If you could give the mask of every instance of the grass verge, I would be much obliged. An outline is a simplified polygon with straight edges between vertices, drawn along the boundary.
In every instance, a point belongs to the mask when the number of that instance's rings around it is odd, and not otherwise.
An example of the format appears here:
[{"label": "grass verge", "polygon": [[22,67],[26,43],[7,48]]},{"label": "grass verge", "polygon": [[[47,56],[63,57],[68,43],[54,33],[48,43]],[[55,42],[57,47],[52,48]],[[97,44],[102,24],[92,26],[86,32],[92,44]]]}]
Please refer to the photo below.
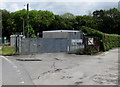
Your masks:
[{"label": "grass verge", "polygon": [[14,47],[12,46],[3,46],[2,49],[2,51],[0,51],[1,54],[5,56],[11,56],[15,54]]}]

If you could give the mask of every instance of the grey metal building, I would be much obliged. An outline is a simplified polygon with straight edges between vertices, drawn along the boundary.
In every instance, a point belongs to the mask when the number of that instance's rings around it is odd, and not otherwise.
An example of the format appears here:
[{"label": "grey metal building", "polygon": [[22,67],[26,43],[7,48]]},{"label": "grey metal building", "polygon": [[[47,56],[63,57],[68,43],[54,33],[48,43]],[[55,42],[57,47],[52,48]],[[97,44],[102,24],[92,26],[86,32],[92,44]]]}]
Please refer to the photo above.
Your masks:
[{"label": "grey metal building", "polygon": [[83,32],[75,30],[53,30],[51,31],[43,31],[43,38],[63,38],[72,39],[76,39],[79,38],[77,39],[83,38]]},{"label": "grey metal building", "polygon": [[[84,49],[84,39],[83,41],[84,37],[84,33],[82,31],[74,30],[53,30],[49,31],[43,31],[43,38],[57,38],[55,39],[59,38],[63,38],[67,40],[67,43],[66,47],[67,51],[65,52],[72,52],[73,53],[78,51],[79,50],[83,51]],[[66,43],[65,41],[64,43]]]},{"label": "grey metal building", "polygon": [[26,54],[41,53],[57,53],[62,52],[71,53],[69,52],[73,53],[81,50],[82,52],[84,49],[84,43],[83,38],[84,40],[83,33],[84,32],[73,30],[55,30],[51,31],[43,31],[43,38],[23,38],[20,40],[17,39],[17,41],[20,41],[16,43],[18,44],[14,46],[19,46],[15,48],[19,48],[18,50],[19,54]]}]

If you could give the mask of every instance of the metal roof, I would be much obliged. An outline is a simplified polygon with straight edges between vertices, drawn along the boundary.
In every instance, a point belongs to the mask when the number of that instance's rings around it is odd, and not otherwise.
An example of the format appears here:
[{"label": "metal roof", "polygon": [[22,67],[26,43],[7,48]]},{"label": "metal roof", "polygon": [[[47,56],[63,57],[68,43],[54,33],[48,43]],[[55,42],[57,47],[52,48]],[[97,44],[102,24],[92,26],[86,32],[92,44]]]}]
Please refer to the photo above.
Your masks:
[{"label": "metal roof", "polygon": [[52,30],[50,31],[43,31],[43,33],[50,32],[81,32],[77,30]]}]

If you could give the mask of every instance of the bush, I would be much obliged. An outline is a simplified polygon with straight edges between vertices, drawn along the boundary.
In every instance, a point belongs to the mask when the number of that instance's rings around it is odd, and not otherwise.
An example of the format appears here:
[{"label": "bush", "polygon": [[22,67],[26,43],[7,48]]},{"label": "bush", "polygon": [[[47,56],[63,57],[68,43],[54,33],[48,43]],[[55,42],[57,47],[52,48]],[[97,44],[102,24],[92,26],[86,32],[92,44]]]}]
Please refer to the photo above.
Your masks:
[{"label": "bush", "polygon": [[12,46],[3,46],[2,49],[2,55],[14,55],[15,53],[14,47]]},{"label": "bush", "polygon": [[113,48],[116,47],[120,47],[120,35],[112,34],[107,34],[94,29],[84,26],[83,26],[79,29],[84,32],[86,36],[92,36],[98,40],[100,44],[100,50],[103,51],[108,51],[108,50]]},{"label": "bush", "polygon": [[106,51],[115,47],[120,47],[120,36],[118,35],[109,34],[105,34],[103,38],[103,43],[104,41],[103,45],[104,47],[104,51]]}]

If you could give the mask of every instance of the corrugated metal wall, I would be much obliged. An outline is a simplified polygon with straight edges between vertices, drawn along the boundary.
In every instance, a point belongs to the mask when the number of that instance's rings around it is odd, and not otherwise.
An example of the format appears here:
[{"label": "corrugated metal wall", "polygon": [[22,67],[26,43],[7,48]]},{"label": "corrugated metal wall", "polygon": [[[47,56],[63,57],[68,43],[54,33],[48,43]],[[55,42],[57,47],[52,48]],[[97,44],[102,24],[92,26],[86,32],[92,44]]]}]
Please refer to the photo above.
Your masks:
[{"label": "corrugated metal wall", "polygon": [[69,40],[64,38],[24,38],[26,39],[22,39],[21,44],[21,49],[20,54],[27,54],[42,53],[52,53],[63,52],[67,52],[68,48],[67,50],[67,46],[69,45]]},{"label": "corrugated metal wall", "polygon": [[83,33],[81,32],[44,32],[43,34],[43,38],[63,38],[72,39],[83,38]]}]

